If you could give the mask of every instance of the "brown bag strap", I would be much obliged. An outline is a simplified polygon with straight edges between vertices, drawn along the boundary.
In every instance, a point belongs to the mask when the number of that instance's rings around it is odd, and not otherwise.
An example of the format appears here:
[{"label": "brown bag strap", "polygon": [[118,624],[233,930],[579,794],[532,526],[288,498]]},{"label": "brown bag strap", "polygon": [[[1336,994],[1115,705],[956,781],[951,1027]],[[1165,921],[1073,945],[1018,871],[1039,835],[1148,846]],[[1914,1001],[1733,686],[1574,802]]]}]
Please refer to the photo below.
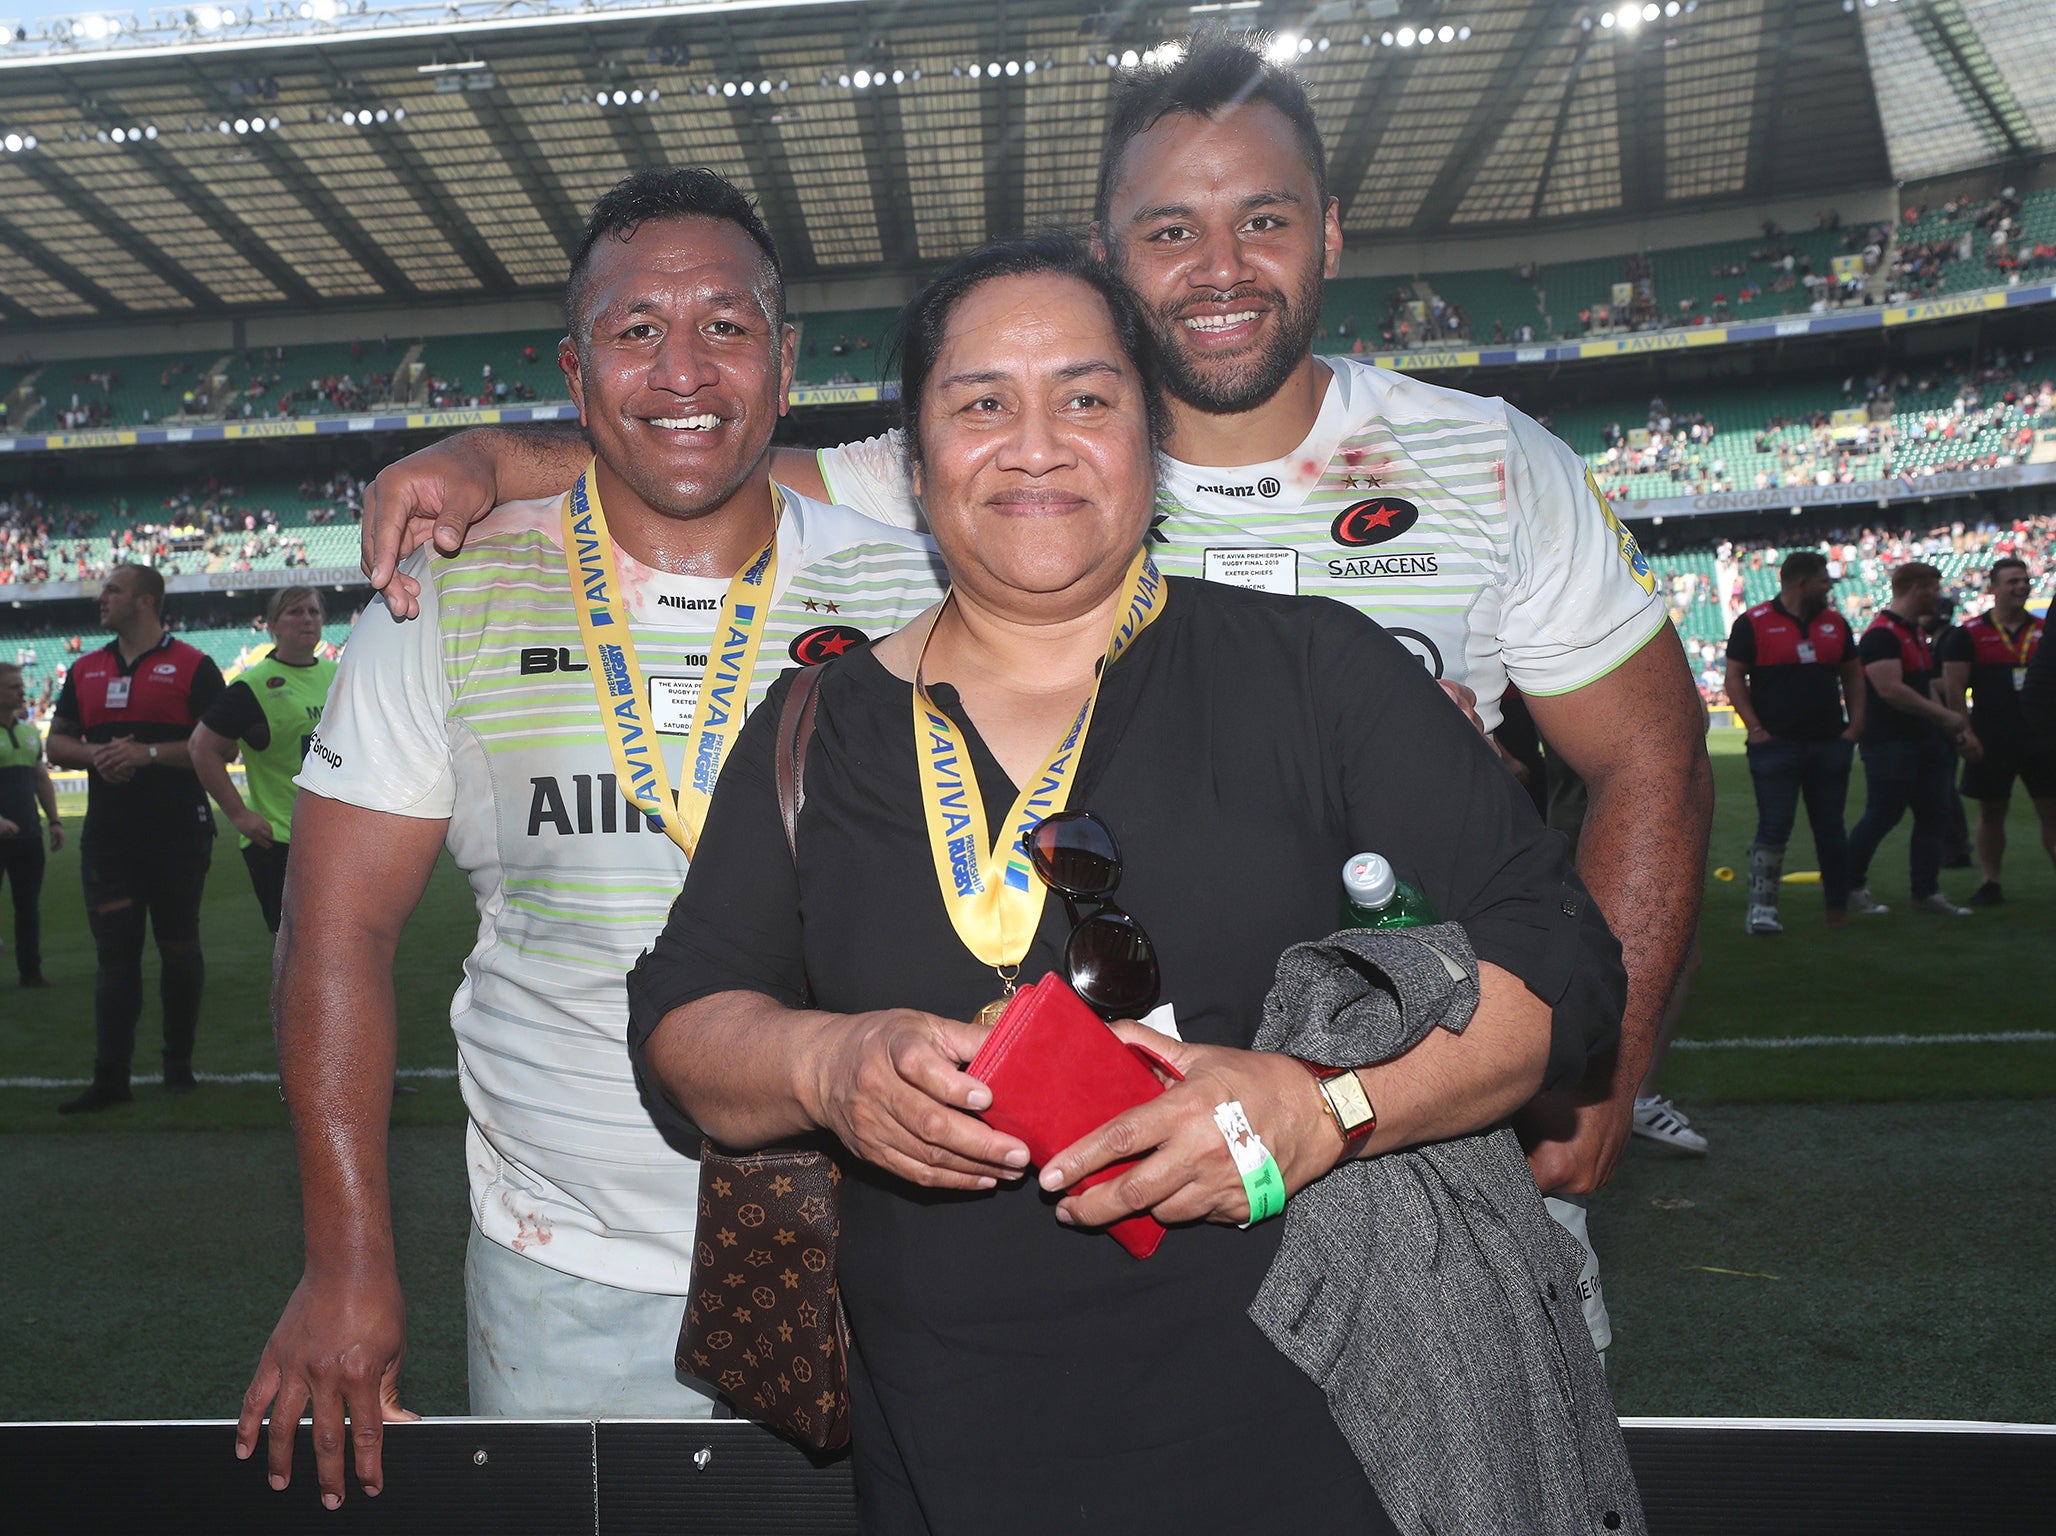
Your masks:
[{"label": "brown bag strap", "polygon": [[777,737],[776,782],[782,818],[789,849],[796,862],[796,824],[805,799],[805,762],[816,724],[817,692],[822,665],[805,667],[797,674],[782,706]]}]

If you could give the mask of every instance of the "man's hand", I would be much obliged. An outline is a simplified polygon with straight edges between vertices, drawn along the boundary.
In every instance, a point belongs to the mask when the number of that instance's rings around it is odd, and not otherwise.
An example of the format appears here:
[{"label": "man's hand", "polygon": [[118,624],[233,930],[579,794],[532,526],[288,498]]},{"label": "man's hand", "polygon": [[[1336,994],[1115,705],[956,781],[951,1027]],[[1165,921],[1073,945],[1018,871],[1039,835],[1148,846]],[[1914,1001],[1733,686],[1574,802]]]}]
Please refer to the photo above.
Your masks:
[{"label": "man's hand", "polygon": [[1977,763],[1981,761],[1985,753],[1980,740],[1972,729],[1966,727],[1957,743],[1957,749],[1966,762]]},{"label": "man's hand", "polygon": [[1745,734],[1745,743],[1751,745],[1766,744],[1772,740],[1771,734],[1761,723],[1747,727]]},{"label": "man's hand", "polygon": [[1546,1195],[1583,1195],[1596,1192],[1608,1182],[1632,1135],[1633,1096],[1620,1100],[1612,1096],[1607,1075],[1595,1071],[1584,1084],[1539,1095],[1514,1116],[1514,1124],[1538,1187]]},{"label": "man's hand", "polygon": [[148,748],[136,742],[129,736],[122,736],[103,743],[89,745],[93,771],[109,783],[122,784],[132,780],[137,769],[149,761]]},{"label": "man's hand", "polygon": [[3,816],[0,816],[0,837],[11,837],[19,835],[21,829],[17,824]]},{"label": "man's hand", "polygon": [[910,1182],[937,1189],[986,1189],[1021,1176],[1029,1159],[1022,1142],[983,1124],[975,1115],[991,1104],[991,1090],[959,1069],[975,1055],[989,1031],[906,1008],[837,1018],[801,1071],[800,1102],[809,1119],[834,1133],[854,1154]]},{"label": "man's hand", "polygon": [[1172,1063],[1185,1077],[1158,1096],[1119,1115],[1053,1157],[1038,1177],[1045,1191],[1062,1191],[1105,1166],[1131,1158],[1141,1159],[1118,1176],[1060,1199],[1055,1218],[1066,1225],[1102,1227],[1145,1210],[1167,1225],[1202,1220],[1235,1226],[1251,1215],[1247,1190],[1213,1116],[1216,1105],[1239,1100],[1252,1127],[1277,1162],[1289,1196],[1332,1170],[1342,1155],[1344,1145],[1311,1074],[1286,1055],[1174,1041],[1140,1024],[1124,1022],[1113,1026],[1122,1039],[1143,1045]]},{"label": "man's hand", "polygon": [[386,467],[365,489],[361,535],[361,566],[372,587],[382,591],[394,616],[408,619],[418,613],[418,583],[397,570],[400,561],[429,539],[442,554],[456,554],[470,526],[490,512],[499,498],[494,460],[463,433],[428,446]]},{"label": "man's hand", "polygon": [[267,818],[250,809],[246,805],[240,812],[231,814],[229,818],[239,833],[249,838],[254,845],[269,848],[275,846],[275,838]]},{"label": "man's hand", "polygon": [[1860,742],[1863,732],[1863,726],[1860,721],[1851,723],[1840,734],[1840,738],[1853,744]]},{"label": "man's hand", "polygon": [[255,1452],[260,1425],[269,1406],[268,1461],[271,1487],[282,1490],[290,1483],[295,1429],[302,1411],[311,1405],[318,1485],[325,1507],[337,1509],[345,1494],[344,1438],[346,1421],[360,1486],[373,1497],[382,1490],[383,1424],[419,1419],[400,1404],[396,1385],[405,1354],[405,1306],[397,1275],[388,1264],[367,1262],[359,1272],[330,1276],[306,1271],[271,1337],[243,1401],[236,1436],[236,1457],[248,1460]]},{"label": "man's hand", "polygon": [[64,828],[61,822],[52,821],[49,825],[50,850],[54,853],[62,849],[65,838]]},{"label": "man's hand", "polygon": [[1466,685],[1446,679],[1437,679],[1437,684],[1465,715],[1472,725],[1481,735],[1486,733],[1483,721],[1476,709],[1477,697],[1475,691]]}]

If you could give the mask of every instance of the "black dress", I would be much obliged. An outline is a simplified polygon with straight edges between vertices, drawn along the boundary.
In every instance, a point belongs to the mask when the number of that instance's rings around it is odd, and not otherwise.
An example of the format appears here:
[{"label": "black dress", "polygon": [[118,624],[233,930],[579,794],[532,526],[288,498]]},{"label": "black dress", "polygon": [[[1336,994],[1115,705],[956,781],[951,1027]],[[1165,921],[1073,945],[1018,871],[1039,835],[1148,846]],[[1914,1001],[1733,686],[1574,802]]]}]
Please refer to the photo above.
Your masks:
[{"label": "black dress", "polygon": [[[853,1335],[854,1456],[867,1531],[950,1533],[1389,1530],[1317,1387],[1271,1347],[1244,1313],[1268,1271],[1282,1225],[1178,1227],[1149,1261],[1132,1260],[1109,1236],[1059,1227],[1034,1180],[982,1194],[931,1193],[861,1164],[846,1182],[840,1276]],[[1179,1029],[1186,1040],[1248,1048],[1280,952],[1337,926],[1342,862],[1365,848],[1383,853],[1468,932],[1480,956],[1517,973],[1557,1009],[1562,1069],[1573,1073],[1610,1031],[1604,1007],[1580,1008],[1581,978],[1618,968],[1617,951],[1571,869],[1562,839],[1542,827],[1512,777],[1405,650],[1360,614],[1327,600],[1287,599],[1173,577],[1164,613],[1109,670],[1069,804],[1097,812],[1118,835],[1126,869],[1118,900],[1153,936]],[[785,845],[771,768],[782,681],[747,726],[721,779],[688,884],[656,946],[630,977],[632,1052],[671,1008],[738,988],[844,1013],[903,1006],[967,1020],[998,991],[993,972],[962,948],[942,904],[922,829],[908,685],[863,651],[836,661],[823,676],[795,871]],[[992,827],[1002,826],[1016,792],[943,683],[930,690],[964,730]],[[1061,902],[1047,901],[1021,980],[1055,969],[1068,928]],[[682,1134],[691,1128],[645,1081],[645,1099]]]}]

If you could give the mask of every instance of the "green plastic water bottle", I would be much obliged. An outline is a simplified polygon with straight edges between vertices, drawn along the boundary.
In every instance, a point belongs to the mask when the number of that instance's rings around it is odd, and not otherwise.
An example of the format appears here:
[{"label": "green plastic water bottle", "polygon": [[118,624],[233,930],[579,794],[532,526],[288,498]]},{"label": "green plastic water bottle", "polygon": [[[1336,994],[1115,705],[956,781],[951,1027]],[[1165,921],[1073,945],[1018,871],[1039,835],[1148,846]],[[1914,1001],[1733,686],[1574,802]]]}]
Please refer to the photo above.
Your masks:
[{"label": "green plastic water bottle", "polygon": [[1342,927],[1386,929],[1433,925],[1439,921],[1426,894],[1413,885],[1398,879],[1389,862],[1378,853],[1366,852],[1351,857],[1343,867]]}]

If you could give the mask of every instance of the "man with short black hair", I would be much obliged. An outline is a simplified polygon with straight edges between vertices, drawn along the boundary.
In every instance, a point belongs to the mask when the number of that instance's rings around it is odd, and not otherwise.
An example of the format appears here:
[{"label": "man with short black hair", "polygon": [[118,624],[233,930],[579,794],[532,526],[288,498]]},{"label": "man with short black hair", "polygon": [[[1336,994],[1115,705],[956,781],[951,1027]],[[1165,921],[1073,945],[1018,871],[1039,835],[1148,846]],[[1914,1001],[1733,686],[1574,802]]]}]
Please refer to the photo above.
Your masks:
[{"label": "man with short black hair", "polygon": [[1995,906],[2005,902],[2001,882],[2011,791],[2017,777],[2025,787],[2037,814],[2044,852],[2056,862],[2056,753],[2037,749],[2020,701],[2030,666],[2043,638],[2044,621],[2026,611],[2032,583],[2026,562],[2013,556],[1994,561],[1986,579],[1992,607],[1951,631],[1942,647],[1943,695],[1950,708],[1962,710],[1968,692],[1973,748],[1962,771],[1961,795],[1979,803],[1976,848],[1983,883],[1969,899],[1970,906]]},{"label": "man with short black hair", "polygon": [[1850,883],[1844,813],[1855,744],[1864,730],[1864,694],[1855,638],[1847,622],[1828,600],[1834,581],[1825,557],[1817,551],[1796,551],[1780,567],[1780,594],[1737,617],[1726,647],[1726,685],[1729,698],[1747,731],[1747,755],[1760,818],[1748,855],[1749,892],[1745,931],[1753,935],[1780,934],[1779,887],[1786,845],[1803,798],[1817,853],[1828,927],[1846,925]]},{"label": "man with short black hair", "polygon": [[1909,845],[1911,905],[1917,910],[1943,915],[1971,915],[1941,892],[1939,882],[1954,750],[1968,741],[1969,719],[1932,696],[1939,671],[1921,621],[1937,612],[1943,577],[1935,565],[1909,561],[1891,572],[1892,600],[1880,609],[1859,643],[1858,655],[1867,680],[1864,735],[1860,747],[1866,773],[1866,806],[1850,837],[1851,909],[1864,914],[1889,911],[1868,890],[1869,864],[1879,844],[1910,808],[1914,819]]},{"label": "man with short black hair", "polygon": [[252,1456],[268,1409],[273,1479],[289,1476],[294,1423],[311,1403],[319,1487],[331,1507],[344,1497],[343,1422],[349,1418],[361,1485],[379,1491],[381,1417],[396,1417],[406,1328],[386,1192],[386,1137],[397,1040],[392,963],[400,935],[444,846],[473,882],[481,929],[451,1011],[467,1108],[471,1227],[465,1264],[471,1411],[525,1417],[708,1417],[713,1401],[672,1367],[694,1249],[699,1148],[667,1143],[638,1096],[626,1048],[625,972],[657,934],[688,870],[708,796],[744,717],[786,664],[816,662],[899,628],[942,595],[939,567],[927,538],[791,492],[770,478],[770,441],[791,381],[795,348],[775,248],[749,198],[710,171],[640,172],[600,198],[572,264],[560,364],[592,446],[567,494],[502,502],[454,558],[415,555],[420,616],[404,622],[381,600],[354,630],[299,774],[274,1001],[282,1078],[299,1150],[308,1259],[242,1404],[237,1454]]},{"label": "man with short black hair", "polygon": [[94,1078],[85,1092],[58,1107],[65,1114],[99,1111],[131,1100],[130,1073],[142,998],[142,955],[147,923],[160,955],[163,1020],[162,1082],[169,1095],[195,1089],[192,1060],[204,979],[199,918],[215,830],[208,799],[191,767],[187,743],[193,727],[226,686],[214,660],[168,633],[162,619],[165,579],[149,565],[125,564],[116,568],[100,587],[99,616],[116,638],[72,665],[53,711],[47,750],[52,764],[88,771],[88,804],[80,846],[81,874],[97,959]]}]

